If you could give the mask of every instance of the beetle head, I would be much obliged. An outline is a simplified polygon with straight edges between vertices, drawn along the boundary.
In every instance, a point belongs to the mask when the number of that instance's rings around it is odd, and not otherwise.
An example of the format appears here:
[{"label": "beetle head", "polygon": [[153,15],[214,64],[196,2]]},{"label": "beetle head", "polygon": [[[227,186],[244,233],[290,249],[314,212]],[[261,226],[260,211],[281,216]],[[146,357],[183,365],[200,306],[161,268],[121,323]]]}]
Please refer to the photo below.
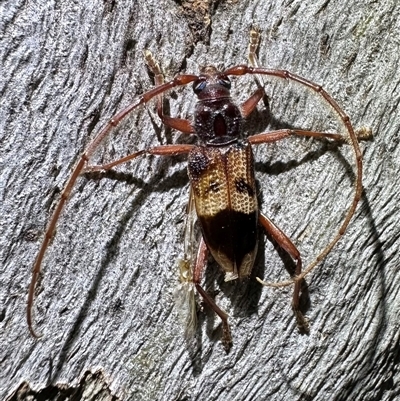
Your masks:
[{"label": "beetle head", "polygon": [[206,66],[201,69],[199,77],[193,84],[193,91],[197,96],[199,100],[213,99],[224,98],[230,97],[231,82],[228,76],[222,73],[212,66]]}]

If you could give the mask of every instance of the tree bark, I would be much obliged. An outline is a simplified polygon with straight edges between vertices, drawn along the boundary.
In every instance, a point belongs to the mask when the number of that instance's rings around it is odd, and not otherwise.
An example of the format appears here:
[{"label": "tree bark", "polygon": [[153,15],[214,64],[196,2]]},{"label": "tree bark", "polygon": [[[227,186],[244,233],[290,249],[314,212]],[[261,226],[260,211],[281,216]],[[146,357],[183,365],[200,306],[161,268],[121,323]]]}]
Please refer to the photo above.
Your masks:
[{"label": "tree bark", "polygon": [[[0,399],[58,399],[63,395],[75,399],[184,400],[393,400],[400,396],[398,364],[400,298],[398,294],[399,194],[399,120],[400,81],[398,71],[400,5],[394,0],[379,2],[301,1],[215,1],[181,2],[175,1],[73,2],[61,0],[53,3],[13,1],[3,5],[1,14],[0,193],[1,260],[0,283]],[[248,282],[225,283],[217,266],[210,260],[203,285],[230,317],[234,345],[228,355],[222,348],[220,320],[207,308],[198,310],[199,323],[193,339],[186,339],[175,294],[179,288],[177,260],[182,256],[185,213],[189,190],[185,158],[147,157],[117,168],[113,173],[81,176],[58,223],[56,234],[46,254],[34,308],[35,328],[44,335],[38,341],[30,336],[26,322],[26,301],[32,266],[48,221],[72,169],[87,144],[116,112],[153,87],[153,78],[145,66],[142,51],[147,48],[157,57],[168,80],[181,73],[199,73],[199,66],[211,64],[224,68],[247,62],[248,34],[253,25],[261,29],[259,56],[261,66],[288,70],[320,84],[335,98],[349,116],[355,128],[371,127],[374,140],[360,143],[364,154],[363,197],[346,233],[326,259],[306,279],[310,334],[299,333],[290,307],[293,288],[276,289],[260,287],[253,276]],[[308,265],[336,233],[353,196],[355,165],[351,148],[308,139],[290,138],[275,144],[259,146],[256,151],[256,172],[262,210],[293,240]],[[335,115],[318,97],[300,85],[264,78],[269,101],[261,104],[245,127],[246,135],[285,127],[344,132]],[[194,142],[186,136],[163,128],[152,103],[134,112],[120,137],[113,136],[100,148],[97,160],[110,159],[159,144]],[[262,237],[254,274],[269,282],[287,280],[290,262]],[[191,117],[195,98],[190,86],[166,94],[166,109],[174,116]],[[233,96],[240,104],[257,88],[253,77],[233,78]]]}]

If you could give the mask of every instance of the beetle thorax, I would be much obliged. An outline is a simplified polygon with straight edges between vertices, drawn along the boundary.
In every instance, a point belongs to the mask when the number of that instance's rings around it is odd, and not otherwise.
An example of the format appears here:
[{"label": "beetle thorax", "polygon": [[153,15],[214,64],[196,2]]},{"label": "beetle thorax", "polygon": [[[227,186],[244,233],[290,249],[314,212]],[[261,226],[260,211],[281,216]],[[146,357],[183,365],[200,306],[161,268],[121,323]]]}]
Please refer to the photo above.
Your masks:
[{"label": "beetle thorax", "polygon": [[222,98],[202,100],[197,103],[194,116],[194,125],[196,132],[200,139],[206,143],[213,144],[222,144],[231,142],[233,140],[240,138],[242,127],[242,117],[239,108],[232,102],[230,97],[226,98]]}]

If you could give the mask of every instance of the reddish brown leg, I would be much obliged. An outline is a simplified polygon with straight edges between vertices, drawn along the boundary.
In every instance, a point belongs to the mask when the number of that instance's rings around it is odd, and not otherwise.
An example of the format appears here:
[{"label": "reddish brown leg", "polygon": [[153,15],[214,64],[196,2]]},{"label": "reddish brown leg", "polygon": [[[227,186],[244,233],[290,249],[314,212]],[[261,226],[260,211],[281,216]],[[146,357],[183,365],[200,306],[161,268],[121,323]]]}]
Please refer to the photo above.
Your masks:
[{"label": "reddish brown leg", "polygon": [[139,151],[112,162],[102,165],[89,165],[84,168],[83,173],[99,171],[105,171],[110,169],[116,166],[124,163],[134,159],[139,156],[146,154],[156,155],[163,156],[175,156],[181,154],[186,154],[190,152],[194,145],[179,144],[177,145],[164,145],[152,147],[145,150]]},{"label": "reddish brown leg", "polygon": [[215,302],[200,285],[201,278],[206,265],[208,250],[203,238],[202,236],[200,243],[198,251],[196,263],[194,267],[194,283],[197,290],[202,297],[205,303],[221,318],[223,326],[223,336],[222,341],[226,352],[230,352],[229,351],[232,345],[232,339],[229,326],[228,319],[228,314],[221,309]]},{"label": "reddish brown leg", "polygon": [[264,88],[258,88],[250,97],[250,98],[245,101],[240,107],[243,118],[247,118],[255,108],[260,100],[262,99],[265,93]]},{"label": "reddish brown leg", "polygon": [[[171,117],[165,114],[163,110],[163,96],[159,95],[157,98],[157,113],[163,124],[173,129],[189,134],[194,133],[194,129],[192,125],[190,120]],[[145,50],[144,53],[146,63],[154,75],[155,85],[160,86],[164,84],[164,77],[160,67],[149,50]]]},{"label": "reddish brown leg", "polygon": [[[278,245],[287,252],[296,263],[295,276],[300,276],[302,269],[302,262],[300,253],[296,247],[288,237],[270,220],[267,217],[260,213],[259,220],[267,234],[269,234]],[[302,281],[295,281],[292,305],[293,310],[295,314],[298,327],[302,330],[308,332],[308,321],[300,310],[300,294]],[[261,279],[257,278],[260,283],[265,284]]]},{"label": "reddish brown leg", "polygon": [[341,134],[327,133],[302,130],[284,129],[280,129],[282,130],[271,131],[264,133],[257,134],[249,137],[248,140],[250,143],[256,145],[256,144],[269,143],[277,141],[294,135],[301,136],[313,137],[319,139],[328,139],[337,141],[344,142],[344,138]]}]

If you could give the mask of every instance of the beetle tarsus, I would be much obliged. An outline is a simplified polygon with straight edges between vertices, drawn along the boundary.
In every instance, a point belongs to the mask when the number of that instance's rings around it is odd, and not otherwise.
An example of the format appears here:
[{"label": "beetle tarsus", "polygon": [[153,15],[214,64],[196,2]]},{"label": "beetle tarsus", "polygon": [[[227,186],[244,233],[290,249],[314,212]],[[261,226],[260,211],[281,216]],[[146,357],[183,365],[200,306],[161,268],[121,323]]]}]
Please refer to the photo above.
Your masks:
[{"label": "beetle tarsus", "polygon": [[305,316],[303,314],[298,308],[293,307],[293,311],[295,315],[296,321],[297,326],[300,332],[305,334],[309,334],[310,331],[309,322],[308,318]]},{"label": "beetle tarsus", "polygon": [[233,344],[232,338],[229,325],[227,321],[225,322],[223,322],[223,327],[222,342],[224,349],[226,352],[228,354]]}]

